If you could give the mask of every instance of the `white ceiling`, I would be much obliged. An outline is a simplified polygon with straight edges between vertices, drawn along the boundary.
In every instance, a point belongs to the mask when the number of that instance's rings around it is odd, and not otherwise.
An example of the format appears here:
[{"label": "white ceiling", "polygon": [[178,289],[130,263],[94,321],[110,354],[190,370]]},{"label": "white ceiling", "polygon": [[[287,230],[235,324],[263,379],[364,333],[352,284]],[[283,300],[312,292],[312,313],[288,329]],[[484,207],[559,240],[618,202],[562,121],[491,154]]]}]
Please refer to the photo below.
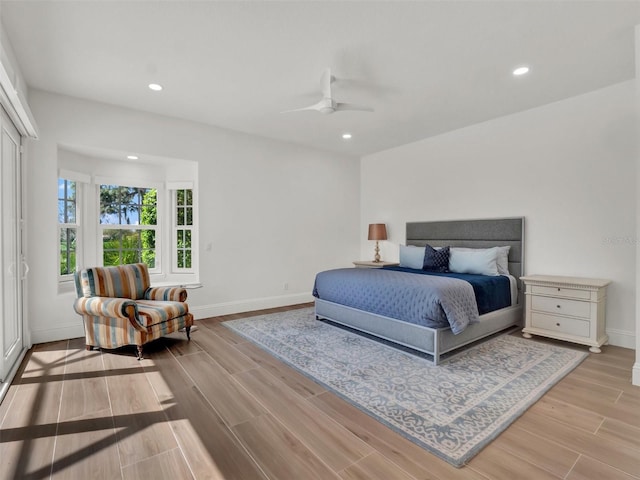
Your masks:
[{"label": "white ceiling", "polygon": [[[178,0],[168,1],[0,1],[0,16],[30,87],[204,123],[350,155],[364,155],[504,115],[528,109],[634,78],[634,25],[640,24],[640,1],[468,1],[343,1],[235,2]],[[312,111],[283,114],[279,112],[316,103],[320,98],[320,74],[328,66],[337,78],[333,86],[335,100],[373,106],[375,112],[338,112],[328,116]],[[531,73],[515,79],[510,72],[521,63],[531,65]],[[156,94],[146,87],[151,82],[161,83],[165,90]],[[346,130],[354,135],[349,142],[340,137]]]}]

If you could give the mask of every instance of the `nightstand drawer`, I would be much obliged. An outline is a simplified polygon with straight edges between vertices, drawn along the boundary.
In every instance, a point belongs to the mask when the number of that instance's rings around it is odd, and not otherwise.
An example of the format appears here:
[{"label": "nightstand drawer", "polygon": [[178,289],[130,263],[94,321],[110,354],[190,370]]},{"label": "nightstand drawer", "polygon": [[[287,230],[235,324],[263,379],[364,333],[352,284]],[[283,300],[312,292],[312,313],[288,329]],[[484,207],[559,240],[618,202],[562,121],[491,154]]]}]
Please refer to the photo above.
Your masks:
[{"label": "nightstand drawer", "polygon": [[591,311],[591,306],[590,302],[574,300],[570,300],[562,298],[557,298],[538,296],[532,296],[531,303],[532,310],[579,317],[590,319]]},{"label": "nightstand drawer", "polygon": [[536,294],[547,295],[557,297],[561,297],[590,300],[591,296],[591,292],[587,290],[580,290],[568,288],[558,287],[549,287],[545,286],[531,285],[531,293]]},{"label": "nightstand drawer", "polygon": [[590,321],[561,317],[557,317],[536,312],[532,312],[531,317],[531,324],[533,328],[543,329],[552,332],[570,335],[580,337],[590,337]]}]

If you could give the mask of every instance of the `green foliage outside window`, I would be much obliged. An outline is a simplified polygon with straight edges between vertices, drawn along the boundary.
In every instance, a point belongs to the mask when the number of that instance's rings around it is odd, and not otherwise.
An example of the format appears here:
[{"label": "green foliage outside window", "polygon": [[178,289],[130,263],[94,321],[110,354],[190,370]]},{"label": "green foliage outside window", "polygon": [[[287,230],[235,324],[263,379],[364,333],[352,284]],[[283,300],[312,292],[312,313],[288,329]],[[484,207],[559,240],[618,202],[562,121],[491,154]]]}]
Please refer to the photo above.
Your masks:
[{"label": "green foliage outside window", "polygon": [[177,264],[178,268],[191,268],[192,263],[191,230],[177,230]]},{"label": "green foliage outside window", "polygon": [[149,268],[155,267],[155,250],[147,249],[144,248],[143,234],[150,234],[150,241],[155,246],[155,231],[141,230],[109,229],[103,231],[103,266],[114,266],[135,263],[146,263]]},{"label": "green foliage outside window", "polygon": [[74,273],[76,266],[76,253],[77,249],[76,244],[76,230],[71,228],[64,229],[60,229],[60,237],[59,241],[60,249],[60,269],[59,271],[61,275],[68,275]]},{"label": "green foliage outside window", "polygon": [[[143,201],[143,205],[141,215],[141,225],[157,225],[157,189],[151,189],[144,194]],[[155,231],[151,230],[143,230],[141,233],[142,259],[143,263],[146,263],[150,268],[155,265],[156,250],[155,249]]]}]

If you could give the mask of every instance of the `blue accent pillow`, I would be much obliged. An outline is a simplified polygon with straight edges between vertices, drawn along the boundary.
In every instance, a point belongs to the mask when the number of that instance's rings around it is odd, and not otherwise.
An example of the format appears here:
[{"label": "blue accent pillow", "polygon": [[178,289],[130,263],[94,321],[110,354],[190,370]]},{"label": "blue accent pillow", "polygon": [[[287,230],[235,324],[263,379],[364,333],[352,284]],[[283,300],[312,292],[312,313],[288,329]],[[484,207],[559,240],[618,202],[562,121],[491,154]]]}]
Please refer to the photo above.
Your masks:
[{"label": "blue accent pillow", "polygon": [[437,249],[437,250],[429,245],[426,245],[423,263],[423,270],[427,271],[442,272],[448,272],[450,251],[450,247],[448,246]]}]

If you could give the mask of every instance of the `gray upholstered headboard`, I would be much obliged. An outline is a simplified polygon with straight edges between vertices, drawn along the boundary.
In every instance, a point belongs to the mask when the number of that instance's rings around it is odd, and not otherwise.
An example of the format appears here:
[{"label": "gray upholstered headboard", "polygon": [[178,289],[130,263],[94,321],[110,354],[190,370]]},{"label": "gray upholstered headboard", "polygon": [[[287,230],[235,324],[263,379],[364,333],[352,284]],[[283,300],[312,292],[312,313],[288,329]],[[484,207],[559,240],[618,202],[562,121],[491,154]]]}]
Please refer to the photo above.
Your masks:
[{"label": "gray upholstered headboard", "polygon": [[520,217],[510,218],[422,222],[410,222],[406,224],[406,244],[420,246],[428,244],[432,246],[449,246],[460,247],[481,248],[511,245],[509,256],[509,271],[514,277],[518,278],[524,275],[524,218]]}]

